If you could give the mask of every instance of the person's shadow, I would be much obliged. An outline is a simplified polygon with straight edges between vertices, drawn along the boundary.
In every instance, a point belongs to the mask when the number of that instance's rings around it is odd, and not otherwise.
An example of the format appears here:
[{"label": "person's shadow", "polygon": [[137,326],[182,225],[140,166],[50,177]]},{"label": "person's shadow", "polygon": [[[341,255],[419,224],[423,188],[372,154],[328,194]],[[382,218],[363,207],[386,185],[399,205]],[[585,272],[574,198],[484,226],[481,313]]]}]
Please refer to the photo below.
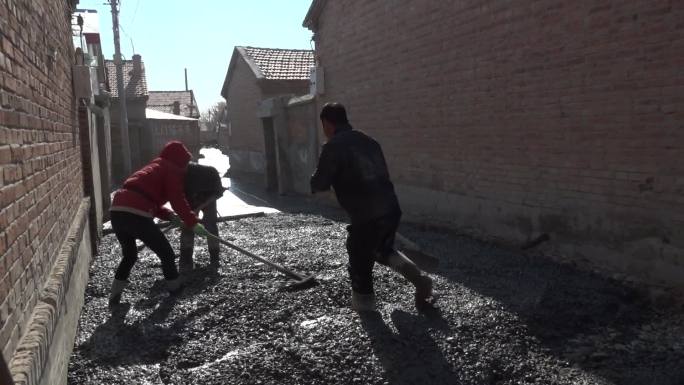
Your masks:
[{"label": "person's shadow", "polygon": [[[168,350],[177,343],[179,338],[178,333],[192,317],[196,317],[210,310],[204,307],[191,314],[168,319],[181,298],[195,294],[216,283],[221,277],[216,266],[210,265],[197,268],[187,277],[186,288],[177,294],[173,295],[168,294],[165,289],[165,283],[162,279],[154,283],[146,295],[134,304],[125,302],[110,308],[111,314],[107,321],[97,327],[87,341],[77,347],[93,361],[108,364],[135,364],[156,363],[168,356]],[[126,317],[132,307],[137,311],[152,309],[149,315],[132,323],[126,323]]]},{"label": "person's shadow", "polygon": [[386,379],[390,384],[451,384],[458,383],[458,377],[435,341],[428,332],[428,328],[448,329],[448,325],[438,312],[434,312],[427,317],[414,315],[400,310],[394,310],[391,315],[392,322],[399,333],[395,334],[384,321],[378,312],[364,312],[360,314],[362,324],[370,338],[373,349],[384,370]]}]

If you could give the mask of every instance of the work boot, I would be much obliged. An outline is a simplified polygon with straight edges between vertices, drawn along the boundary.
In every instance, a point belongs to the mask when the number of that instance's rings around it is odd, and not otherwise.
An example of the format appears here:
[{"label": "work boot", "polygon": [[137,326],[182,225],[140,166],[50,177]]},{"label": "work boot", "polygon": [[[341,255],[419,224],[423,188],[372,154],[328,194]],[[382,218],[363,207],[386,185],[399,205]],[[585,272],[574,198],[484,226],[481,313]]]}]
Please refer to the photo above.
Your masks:
[{"label": "work boot", "polygon": [[175,278],[177,279],[168,280],[167,278],[166,283],[166,289],[172,294],[179,294],[182,290],[182,282],[180,278]]},{"label": "work boot", "polygon": [[120,303],[123,290],[128,286],[129,282],[125,280],[114,279],[112,283],[111,291],[109,299],[109,306],[114,306]]},{"label": "work boot", "polygon": [[216,248],[218,249],[209,248],[210,264],[213,266],[219,266],[220,264],[220,260],[219,255],[220,253],[220,249]]},{"label": "work boot", "polygon": [[181,252],[181,255],[179,259],[178,269],[180,274],[182,275],[186,275],[191,272],[194,268],[194,264],[193,259],[191,254],[188,258],[188,256]]},{"label": "work boot", "polygon": [[425,275],[424,275],[419,279],[419,283],[415,284],[416,288],[415,297],[415,305],[418,310],[422,310],[429,309],[434,307],[435,299],[432,289],[433,283],[431,278]]},{"label": "work boot", "polygon": [[432,288],[432,279],[426,275],[418,268],[416,264],[399,251],[395,250],[388,258],[388,265],[394,270],[399,273],[415,286],[416,290],[415,295],[415,307],[419,310],[431,307],[434,303],[434,298]]},{"label": "work boot", "polygon": [[362,312],[366,311],[371,312],[376,311],[375,297],[374,294],[364,294],[358,293],[352,290],[352,294],[351,305],[352,309],[358,312]]}]

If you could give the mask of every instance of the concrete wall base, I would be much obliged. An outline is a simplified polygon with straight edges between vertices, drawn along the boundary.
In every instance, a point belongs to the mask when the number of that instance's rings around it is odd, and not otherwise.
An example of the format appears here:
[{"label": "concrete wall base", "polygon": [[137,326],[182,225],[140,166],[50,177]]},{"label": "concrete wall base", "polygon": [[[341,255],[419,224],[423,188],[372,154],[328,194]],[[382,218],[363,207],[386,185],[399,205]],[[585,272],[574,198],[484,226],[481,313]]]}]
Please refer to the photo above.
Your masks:
[{"label": "concrete wall base", "polygon": [[453,229],[476,238],[501,244],[518,249],[543,234],[547,234],[551,239],[534,248],[535,252],[563,261],[571,261],[611,276],[640,282],[650,285],[681,290],[684,285],[684,240],[681,235],[668,233],[666,224],[662,224],[653,218],[642,218],[643,227],[629,228],[623,225],[620,214],[605,214],[606,210],[594,210],[590,207],[579,207],[569,212],[558,212],[502,201],[494,202],[488,199],[442,192],[413,186],[395,185],[404,214],[404,220]]},{"label": "concrete wall base", "polygon": [[27,332],[23,337],[10,363],[11,372],[17,385],[66,385],[69,359],[72,352],[79,318],[84,300],[84,292],[88,279],[88,271],[92,255],[90,244],[90,234],[88,221],[89,199],[83,199],[70,227],[67,237],[63,243],[48,280],[40,295],[40,299],[34,310]]}]

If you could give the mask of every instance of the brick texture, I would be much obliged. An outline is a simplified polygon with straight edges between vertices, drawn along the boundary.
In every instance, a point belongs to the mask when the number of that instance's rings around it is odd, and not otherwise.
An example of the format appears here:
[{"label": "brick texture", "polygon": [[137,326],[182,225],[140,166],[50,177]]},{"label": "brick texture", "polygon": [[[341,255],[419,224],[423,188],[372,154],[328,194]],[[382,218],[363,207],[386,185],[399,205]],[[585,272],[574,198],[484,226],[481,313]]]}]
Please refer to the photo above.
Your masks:
[{"label": "brick texture", "polygon": [[263,136],[260,120],[256,117],[256,109],[261,97],[261,92],[256,83],[256,77],[243,58],[238,58],[232,76],[231,82],[228,90],[227,105],[229,128],[219,133],[219,144],[223,149],[254,151],[263,153],[264,149]]},{"label": "brick texture", "polygon": [[[402,190],[432,192],[444,202],[420,202],[420,194],[399,196],[406,205],[456,207],[453,211],[432,208],[442,220],[459,222],[457,226],[482,228],[489,233],[523,240],[542,233],[551,233],[555,240],[594,242],[626,251],[636,242],[651,238],[684,251],[684,142],[684,3],[677,1],[543,1],[524,0],[508,2],[419,0],[375,1],[327,0],[316,25],[316,54],[325,70],[325,93],[318,103],[333,100],[346,104],[352,123],[381,141],[395,182]],[[637,257],[647,259],[652,267],[658,252]],[[684,265],[681,256],[672,264]]]},{"label": "brick texture", "polygon": [[195,162],[199,156],[200,144],[200,133],[198,120],[165,120],[147,119],[144,139],[141,144],[141,155],[145,163],[150,161],[158,156],[166,143],[173,140],[178,140],[182,142],[193,155]]},{"label": "brick texture", "polygon": [[20,338],[25,334],[27,325],[65,237],[83,196],[83,181],[75,103],[71,92],[72,84],[71,70],[73,55],[68,1],[37,0],[32,2],[18,1],[0,1],[0,263],[0,347],[5,357],[11,357]]}]

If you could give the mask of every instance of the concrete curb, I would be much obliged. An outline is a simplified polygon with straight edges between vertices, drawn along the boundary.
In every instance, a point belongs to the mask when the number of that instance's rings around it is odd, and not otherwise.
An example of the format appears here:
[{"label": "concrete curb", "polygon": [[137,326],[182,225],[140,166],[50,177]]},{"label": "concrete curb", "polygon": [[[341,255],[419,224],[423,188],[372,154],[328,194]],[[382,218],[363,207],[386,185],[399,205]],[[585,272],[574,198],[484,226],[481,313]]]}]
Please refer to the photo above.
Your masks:
[{"label": "concrete curb", "polygon": [[[67,296],[77,260],[79,255],[79,250],[84,237],[90,203],[88,198],[82,200],[63,243],[49,277],[40,295],[40,299],[35,307],[26,333],[22,338],[16,350],[10,363],[10,369],[16,385],[31,385],[43,383],[53,383],[43,376],[49,361],[57,358],[50,356],[50,351],[60,319],[62,308],[72,304],[67,304]],[[67,311],[75,311],[80,314],[80,306],[77,310],[72,307]],[[66,378],[59,382],[66,382]]]}]

